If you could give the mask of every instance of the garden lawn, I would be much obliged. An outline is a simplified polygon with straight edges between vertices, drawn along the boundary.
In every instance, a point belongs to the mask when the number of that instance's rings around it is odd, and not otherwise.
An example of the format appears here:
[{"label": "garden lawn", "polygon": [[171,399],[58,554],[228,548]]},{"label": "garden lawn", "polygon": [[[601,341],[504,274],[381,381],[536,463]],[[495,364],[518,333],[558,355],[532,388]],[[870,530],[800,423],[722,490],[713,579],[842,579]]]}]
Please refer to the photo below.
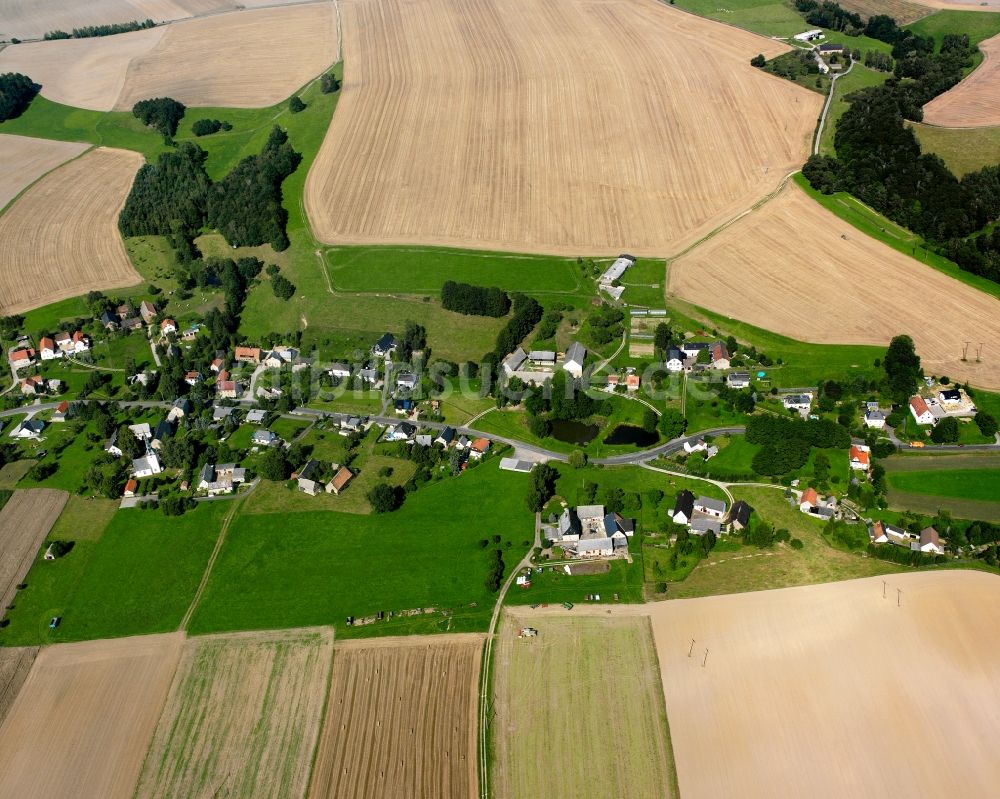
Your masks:
[{"label": "garden lawn", "polygon": [[603,574],[567,575],[561,565],[548,567],[543,560],[539,564],[544,571],[531,574],[532,585],[526,589],[514,587],[509,591],[505,599],[507,605],[540,604],[544,603],[555,604],[566,602],[578,603],[593,602],[585,598],[589,595],[599,595],[601,604],[612,604],[616,602],[639,603],[643,601],[642,580],[642,552],[637,542],[630,542],[633,560],[632,564],[620,559],[609,562],[609,571]]},{"label": "garden lawn", "polygon": [[[408,496],[401,510],[388,514],[365,516],[328,512],[241,515],[234,521],[189,629],[195,633],[336,624],[338,637],[486,628],[495,597],[485,588],[488,552],[479,546],[479,540],[501,535],[508,569],[520,560],[533,536],[533,518],[523,501],[529,485],[529,477],[500,471],[495,460],[453,478],[427,486]],[[439,614],[396,619],[363,627],[345,627],[344,618],[428,606],[457,609],[451,620]]]}]

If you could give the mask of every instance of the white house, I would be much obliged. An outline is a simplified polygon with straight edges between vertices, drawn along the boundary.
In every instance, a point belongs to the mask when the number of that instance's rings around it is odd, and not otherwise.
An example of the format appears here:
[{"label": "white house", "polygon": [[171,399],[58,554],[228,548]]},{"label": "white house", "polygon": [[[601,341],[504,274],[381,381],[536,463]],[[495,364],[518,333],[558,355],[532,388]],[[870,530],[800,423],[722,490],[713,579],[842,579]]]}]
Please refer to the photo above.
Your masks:
[{"label": "white house", "polygon": [[152,476],[160,473],[162,469],[157,454],[153,451],[149,451],[147,455],[132,461],[132,474],[136,479]]},{"label": "white house", "polygon": [[708,343],[700,342],[695,342],[685,341],[680,346],[681,351],[689,358],[697,358],[698,354],[703,350],[707,350],[711,347]]},{"label": "white house", "polygon": [[865,411],[864,419],[865,427],[876,429],[884,429],[886,425],[886,417],[885,413],[878,409]]},{"label": "white house", "polygon": [[335,363],[330,366],[328,372],[332,377],[341,379],[350,377],[351,371],[349,365],[341,363]]},{"label": "white house", "polygon": [[810,410],[812,402],[812,395],[808,393],[787,395],[782,398],[782,403],[785,409],[796,410],[801,414],[805,414]]},{"label": "white house", "polygon": [[913,395],[909,401],[909,408],[912,415],[918,425],[933,425],[935,422],[935,417],[931,412],[925,400],[920,395]]},{"label": "white house", "polygon": [[177,329],[176,322],[172,319],[168,318],[161,321],[160,326],[161,335],[168,335],[166,334],[176,333]]},{"label": "white house", "polygon": [[671,372],[681,372],[684,368],[684,364],[685,356],[682,350],[676,347],[671,347],[667,350],[665,365],[667,370]]},{"label": "white house", "polygon": [[725,345],[721,342],[716,342],[711,346],[710,351],[711,364],[714,369],[722,370],[729,369],[731,362],[730,355]]},{"label": "white house", "polygon": [[694,511],[713,518],[721,519],[725,516],[727,507],[725,501],[701,496],[694,503]]},{"label": "white house", "polygon": [[265,429],[257,429],[251,436],[251,444],[258,446],[271,446],[279,442],[280,440],[275,432]]},{"label": "white house", "polygon": [[30,366],[34,358],[35,352],[31,347],[14,350],[9,355],[9,361],[12,368],[16,370]]},{"label": "white house", "polygon": [[521,369],[527,359],[527,355],[523,349],[519,346],[502,361],[502,366],[505,373],[509,376]]},{"label": "white house", "polygon": [[403,422],[390,428],[386,435],[386,439],[390,441],[411,441],[416,431],[415,426],[407,422]]},{"label": "white house", "polygon": [[580,378],[582,375],[587,352],[586,348],[578,342],[573,342],[567,350],[565,359],[562,367],[575,378]]},{"label": "white house", "polygon": [[408,372],[402,372],[397,375],[396,382],[398,389],[412,390],[416,387],[418,380],[416,374]]},{"label": "white house", "polygon": [[147,442],[151,440],[152,436],[150,425],[147,423],[129,425],[128,428],[138,440]]},{"label": "white house", "polygon": [[80,331],[78,330],[72,334],[72,352],[77,354],[88,351],[90,348],[90,341],[88,337]]},{"label": "white house", "polygon": [[913,545],[921,552],[944,555],[944,548],[940,542],[939,534],[934,527],[927,527],[921,531],[918,542]]},{"label": "white house", "polygon": [[247,423],[258,424],[262,423],[266,416],[266,411],[262,409],[252,409],[247,412],[246,419]]},{"label": "white house", "polygon": [[735,389],[742,389],[750,387],[750,376],[749,372],[737,372],[735,371],[728,374],[726,379],[729,387]]},{"label": "white house", "polygon": [[53,339],[49,337],[41,337],[39,344],[39,352],[40,358],[44,361],[60,358],[64,355],[57,347]]},{"label": "white house", "polygon": [[868,471],[870,466],[870,447],[863,445],[851,445],[849,455],[851,469],[863,471]]},{"label": "white house", "polygon": [[693,493],[685,489],[678,493],[671,516],[673,522],[677,524],[688,525],[693,517],[695,500]]},{"label": "white house", "polygon": [[27,439],[38,439],[44,428],[44,424],[41,420],[33,419],[25,419],[18,423],[11,431],[8,435],[12,438]]}]

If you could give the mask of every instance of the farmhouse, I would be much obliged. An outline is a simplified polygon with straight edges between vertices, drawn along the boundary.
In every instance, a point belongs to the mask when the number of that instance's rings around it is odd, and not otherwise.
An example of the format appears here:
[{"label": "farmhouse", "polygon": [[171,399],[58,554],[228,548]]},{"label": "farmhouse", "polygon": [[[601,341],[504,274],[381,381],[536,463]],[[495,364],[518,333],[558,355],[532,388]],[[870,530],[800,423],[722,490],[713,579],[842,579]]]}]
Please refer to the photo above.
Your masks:
[{"label": "farmhouse", "polygon": [[742,389],[750,387],[750,376],[749,372],[735,371],[728,374],[726,380],[729,387],[733,389]]},{"label": "farmhouse", "polygon": [[811,42],[825,37],[825,35],[822,29],[814,29],[792,36],[795,40],[803,42]]},{"label": "farmhouse", "polygon": [[162,468],[157,455],[154,451],[150,451],[145,456],[132,460],[132,476],[138,479],[155,475],[161,472]]},{"label": "farmhouse", "polygon": [[670,347],[666,354],[665,366],[668,371],[673,372],[679,372],[683,370],[685,366],[685,355],[682,350],[676,347]]},{"label": "farmhouse", "polygon": [[503,360],[502,365],[505,373],[509,376],[521,369],[528,357],[524,350],[520,346],[510,354]]},{"label": "farmhouse", "polygon": [[702,350],[708,350],[710,346],[708,343],[702,342],[693,342],[685,341],[680,346],[680,348],[687,358],[696,358]]},{"label": "farmhouse", "polygon": [[338,495],[343,491],[354,476],[353,472],[346,467],[341,467],[336,473],[333,478],[326,486],[326,492]]},{"label": "farmhouse", "polygon": [[556,353],[552,351],[536,350],[530,352],[527,357],[530,362],[536,365],[545,366],[554,366],[556,361]]},{"label": "farmhouse", "polygon": [[616,374],[612,374],[607,376],[605,390],[609,392],[613,392],[616,391],[619,385],[619,376]]},{"label": "farmhouse", "polygon": [[693,517],[695,500],[693,493],[685,489],[678,493],[671,516],[674,523],[684,525],[688,525]]},{"label": "farmhouse", "polygon": [[633,373],[629,373],[626,377],[625,383],[627,391],[637,391],[640,386],[640,375]]},{"label": "farmhouse", "polygon": [[314,459],[310,459],[302,468],[298,473],[296,477],[299,490],[312,496],[322,492],[323,486],[319,479],[320,465],[318,461]]},{"label": "farmhouse", "polygon": [[808,513],[818,504],[818,496],[816,491],[813,487],[809,487],[802,492],[799,502],[800,511]]},{"label": "farmhouse", "polygon": [[734,532],[738,532],[744,530],[748,526],[750,518],[754,510],[748,503],[742,500],[738,500],[731,508],[726,518],[726,524],[729,529]]},{"label": "farmhouse", "polygon": [[556,530],[557,532],[555,540],[564,541],[578,541],[582,530],[578,514],[571,508],[567,507],[559,517]]},{"label": "farmhouse", "polygon": [[909,401],[909,408],[912,415],[918,425],[933,425],[936,421],[925,400],[920,395],[913,395]]},{"label": "farmhouse", "polygon": [[721,519],[725,517],[727,505],[724,501],[701,496],[694,503],[694,510],[696,514],[702,514],[712,518]]},{"label": "farmhouse", "polygon": [[567,350],[563,364],[563,368],[575,378],[581,378],[587,353],[586,348],[578,342],[573,342]]},{"label": "farmhouse", "polygon": [[237,346],[234,351],[234,360],[239,363],[245,363],[260,364],[262,356],[262,352],[260,348],[256,347]]},{"label": "farmhouse", "polygon": [[156,307],[150,302],[145,300],[140,303],[139,309],[139,313],[144,322],[148,324],[152,322],[157,315]]},{"label": "farmhouse", "polygon": [[911,545],[918,541],[918,537],[904,529],[886,522],[877,521],[868,528],[869,537],[872,544],[883,544],[887,543],[911,549]]},{"label": "farmhouse", "polygon": [[720,370],[729,369],[731,361],[729,352],[726,347],[722,342],[717,342],[711,345],[710,352],[711,364],[712,368]]},{"label": "farmhouse", "polygon": [[397,347],[397,341],[391,333],[387,332],[373,345],[371,351],[372,355],[378,358],[389,358]]},{"label": "farmhouse", "polygon": [[852,445],[849,452],[850,468],[855,470],[868,471],[870,464],[870,447],[863,445]]},{"label": "farmhouse", "polygon": [[31,365],[35,356],[34,348],[28,348],[16,349],[9,353],[9,362],[14,371]]},{"label": "farmhouse", "polygon": [[568,544],[567,549],[575,553],[576,557],[597,557],[614,555],[615,550],[627,550],[627,538],[634,536],[634,520],[625,519],[618,513],[606,513],[603,505],[579,506],[575,511],[567,507],[561,515],[556,528],[552,534],[554,539]]},{"label": "farmhouse", "polygon": [[721,534],[721,530],[722,524],[719,519],[706,517],[699,517],[692,520],[689,526],[689,531],[691,535],[702,535],[711,532],[717,536]]},{"label": "farmhouse", "polygon": [[45,392],[45,379],[39,375],[33,375],[21,381],[20,386],[21,393],[30,396],[40,394]]},{"label": "farmhouse", "polygon": [[12,429],[8,435],[12,438],[27,439],[38,439],[44,428],[44,424],[41,420],[33,419],[25,419],[20,422]]},{"label": "farmhouse", "polygon": [[198,491],[202,491],[211,496],[230,493],[241,483],[245,482],[245,469],[238,467],[232,463],[216,465],[206,463],[201,469],[196,487]]}]

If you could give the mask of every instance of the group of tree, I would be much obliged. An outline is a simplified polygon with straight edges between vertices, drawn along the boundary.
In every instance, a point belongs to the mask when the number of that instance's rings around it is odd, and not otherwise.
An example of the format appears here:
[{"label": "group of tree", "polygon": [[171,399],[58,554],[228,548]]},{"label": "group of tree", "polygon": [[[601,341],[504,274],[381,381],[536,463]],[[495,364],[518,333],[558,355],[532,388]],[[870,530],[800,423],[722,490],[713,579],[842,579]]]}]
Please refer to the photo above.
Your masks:
[{"label": "group of tree", "polygon": [[320,91],[324,94],[329,94],[338,91],[341,85],[339,79],[331,72],[322,74],[320,81]]},{"label": "group of tree", "polygon": [[228,131],[232,130],[232,125],[227,121],[222,121],[215,119],[199,119],[194,122],[192,126],[192,131],[196,137],[200,137],[213,134],[221,131]]},{"label": "group of tree", "polygon": [[820,3],[815,0],[795,0],[795,7],[799,12],[804,14],[807,22],[811,25],[844,33],[848,35],[859,35],[864,31],[865,21],[859,14],[845,10],[834,2],[824,2]]},{"label": "group of tree", "polygon": [[559,475],[555,468],[547,464],[539,464],[532,470],[530,484],[526,498],[528,509],[535,513],[540,512],[555,493],[555,485]]},{"label": "group of tree", "polygon": [[0,123],[17,117],[26,109],[40,88],[25,74],[9,72],[0,74]]},{"label": "group of tree", "polygon": [[147,20],[88,26],[73,28],[70,33],[60,30],[47,31],[43,36],[43,40],[53,40],[75,38],[87,38],[100,37],[143,30],[155,27],[157,23],[147,17]]},{"label": "group of tree", "polygon": [[366,495],[369,503],[375,513],[386,513],[394,511],[401,507],[405,499],[405,490],[399,486],[394,486],[385,482],[379,482]]},{"label": "group of tree", "polygon": [[751,467],[757,474],[775,476],[786,474],[804,466],[808,459],[812,447],[824,449],[832,448],[845,449],[850,445],[851,437],[848,430],[828,419],[804,420],[764,414],[748,417],[745,436],[747,442],[761,446],[752,459]]},{"label": "group of tree", "polygon": [[505,570],[505,564],[503,560],[503,554],[501,548],[497,548],[490,551],[485,582],[486,588],[492,593],[497,592],[501,587]]},{"label": "group of tree", "polygon": [[232,246],[256,246],[268,243],[279,252],[290,245],[286,233],[287,213],[281,203],[281,182],[298,167],[302,156],[293,150],[284,131],[274,127],[260,155],[246,157],[218,183],[213,183],[205,169],[206,153],[194,144],[184,143],[175,149],[162,153],[155,164],[146,164],[139,170],[119,219],[119,228],[124,236],[159,235],[167,236],[182,262],[190,260],[195,254],[192,242],[205,226],[216,228]]},{"label": "group of tree", "polygon": [[275,272],[271,277],[271,286],[273,294],[280,299],[287,301],[294,295],[296,288],[294,284],[278,272]]},{"label": "group of tree", "polygon": [[554,338],[563,317],[562,309],[553,308],[545,311],[536,331],[535,341],[548,341]]},{"label": "group of tree", "polygon": [[506,292],[496,287],[485,287],[448,280],[443,285],[441,291],[442,308],[467,315],[476,315],[500,318],[507,315],[511,307],[511,300]]},{"label": "group of tree", "polygon": [[882,362],[882,366],[887,378],[888,392],[896,403],[903,404],[914,394],[923,376],[920,357],[917,355],[913,339],[906,335],[899,335],[892,339]]},{"label": "group of tree", "polygon": [[168,97],[141,100],[134,104],[132,114],[146,125],[157,130],[166,138],[174,136],[179,123],[186,111],[186,107],[183,103]]},{"label": "group of tree", "polygon": [[540,304],[532,297],[519,293],[514,293],[511,298],[511,317],[506,324],[499,332],[496,339],[495,354],[501,358],[514,351],[521,342],[542,318],[543,310]]},{"label": "group of tree", "polygon": [[880,51],[868,50],[864,56],[864,65],[871,69],[884,72],[892,72],[894,68],[894,62],[891,55]]},{"label": "group of tree", "polygon": [[608,344],[613,340],[621,337],[624,331],[624,313],[622,309],[604,303],[600,308],[595,309],[590,315],[587,320],[590,338],[598,345]]}]

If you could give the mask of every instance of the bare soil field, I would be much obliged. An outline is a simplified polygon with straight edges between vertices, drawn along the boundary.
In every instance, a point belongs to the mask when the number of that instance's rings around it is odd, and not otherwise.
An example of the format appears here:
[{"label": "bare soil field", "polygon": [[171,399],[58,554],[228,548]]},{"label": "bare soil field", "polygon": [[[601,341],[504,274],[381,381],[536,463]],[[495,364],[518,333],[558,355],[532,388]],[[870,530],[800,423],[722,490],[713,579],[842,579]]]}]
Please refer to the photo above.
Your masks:
[{"label": "bare soil field", "polygon": [[968,10],[988,12],[996,11],[1000,6],[1000,0],[978,0],[976,3],[971,0],[912,0],[915,2],[933,9],[960,10]]},{"label": "bare soil field", "polygon": [[80,143],[40,139],[15,135],[0,135],[0,163],[5,164],[0,176],[0,211],[24,189],[43,175],[61,164],[85,151],[91,145]]},{"label": "bare soil field", "polygon": [[38,647],[6,648],[0,648],[0,725],[4,720],[29,673],[38,651]]},{"label": "bare soil field", "polygon": [[997,87],[1000,80],[1000,34],[980,43],[979,47],[985,56],[982,64],[952,89],[936,97],[924,106],[924,120],[925,124],[949,127],[988,127],[1000,125],[1000,92]]},{"label": "bare soil field", "polygon": [[669,271],[669,292],[705,308],[796,339],[813,342],[887,345],[893,336],[904,332],[912,337],[928,374],[944,374],[989,389],[1000,389],[1000,350],[986,346],[981,363],[961,361],[963,341],[995,341],[1000,335],[1000,301],[868,237],[817,204],[792,182],[776,197],[675,261]]},{"label": "bare soil field", "polygon": [[139,153],[102,147],[94,150],[50,173],[25,192],[0,218],[0,313],[19,312],[94,290],[107,290],[133,285],[140,280],[125,251],[117,225],[117,219],[143,158]]},{"label": "bare soil field", "polygon": [[408,797],[464,799],[477,796],[475,725],[478,678],[483,636],[469,634],[352,641],[336,645],[326,719],[313,774],[310,795],[313,799],[364,799]]},{"label": "bare soil field", "polygon": [[97,110],[130,110],[137,100],[168,95],[191,106],[266,107],[280,102],[332,64],[339,57],[335,6],[328,1],[275,8],[259,9],[183,21],[166,26],[114,36],[29,43],[0,50],[0,71],[18,71],[29,75],[42,86],[41,93],[49,99],[69,105]]},{"label": "bare soil field", "polygon": [[665,255],[694,240],[778,186],[782,177],[804,161],[822,97],[748,66],[758,52],[772,57],[788,50],[784,44],[681,12],[653,0],[568,0],[559,4],[532,0],[387,0],[342,2],[345,73],[343,94],[323,145],[306,181],[305,205],[317,236],[327,243],[412,243],[566,255],[615,255],[623,248],[639,255]]},{"label": "bare soil field", "polygon": [[988,609],[1000,604],[1000,577],[975,571],[939,571],[888,576],[884,599],[882,578],[646,605],[652,619],[681,792],[686,799],[738,796],[748,799],[782,796],[839,797],[931,796],[994,797],[1000,769],[994,743],[1000,731],[1000,629]]},{"label": "bare soil field", "polygon": [[[496,642],[494,669],[494,714],[491,733],[494,754],[493,787],[498,799],[533,797],[677,797],[672,778],[673,764],[653,640],[648,617],[573,617],[562,610],[563,616],[507,615]],[[525,623],[539,629],[537,638],[518,639],[515,633]],[[725,757],[721,750],[714,751],[715,757]]]},{"label": "bare soil field", "polygon": [[82,796],[106,799],[130,799],[183,647],[183,633],[170,634],[56,645],[42,650],[0,730],[0,796],[36,796],[48,799],[77,799]]},{"label": "bare soil field", "polygon": [[135,795],[139,799],[147,797],[211,797],[216,796],[305,797],[312,758],[320,732],[333,655],[333,629],[316,629],[245,633],[188,639],[172,686],[146,758]]},{"label": "bare soil field", "polygon": [[67,492],[53,489],[29,489],[15,491],[0,512],[0,618],[4,614],[6,606],[11,603],[16,593],[16,587],[24,578],[38,554],[39,549],[65,505],[69,496]]},{"label": "bare soil field", "polygon": [[14,37],[24,39],[40,38],[47,32],[55,30],[70,32],[73,28],[144,20],[150,18],[157,22],[169,21],[265,5],[282,5],[298,3],[304,0],[88,0],[84,2],[73,0],[0,0],[0,38]]},{"label": "bare soil field", "polygon": [[842,0],[839,4],[843,9],[860,14],[865,20],[874,15],[884,14],[893,17],[899,25],[906,25],[928,15],[932,11],[927,4],[923,4],[918,0]]}]

